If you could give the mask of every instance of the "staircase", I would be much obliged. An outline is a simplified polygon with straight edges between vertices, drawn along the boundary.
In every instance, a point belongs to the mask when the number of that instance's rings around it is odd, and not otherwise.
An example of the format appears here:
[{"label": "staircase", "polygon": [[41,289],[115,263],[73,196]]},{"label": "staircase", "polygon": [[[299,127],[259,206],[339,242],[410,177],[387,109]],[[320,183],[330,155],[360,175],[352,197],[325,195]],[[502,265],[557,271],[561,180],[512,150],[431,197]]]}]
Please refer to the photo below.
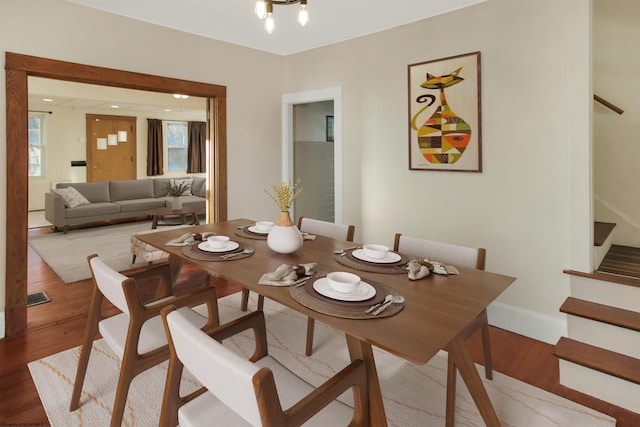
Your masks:
[{"label": "staircase", "polygon": [[560,338],[555,347],[555,354],[559,359],[560,384],[640,414],[640,279],[597,272],[587,273],[565,270],[570,276],[570,294],[559,310],[567,315],[568,336]]}]

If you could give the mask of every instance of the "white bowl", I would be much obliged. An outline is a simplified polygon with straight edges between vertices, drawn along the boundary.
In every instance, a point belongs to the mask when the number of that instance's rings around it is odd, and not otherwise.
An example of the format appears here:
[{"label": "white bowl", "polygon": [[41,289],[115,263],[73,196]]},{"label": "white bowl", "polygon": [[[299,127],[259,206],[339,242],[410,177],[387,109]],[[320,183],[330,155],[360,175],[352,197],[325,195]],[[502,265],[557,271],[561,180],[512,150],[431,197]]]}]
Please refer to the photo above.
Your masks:
[{"label": "white bowl", "polygon": [[210,246],[217,249],[223,248],[229,243],[230,239],[228,236],[216,235],[215,236],[211,236],[207,238],[207,241]]},{"label": "white bowl", "polygon": [[363,246],[365,255],[371,258],[378,259],[382,259],[386,257],[389,252],[389,248],[387,246],[376,244],[367,244]]},{"label": "white bowl", "polygon": [[259,221],[254,224],[259,231],[266,232],[270,231],[274,224],[273,222],[269,221]]},{"label": "white bowl", "polygon": [[337,292],[346,294],[354,292],[361,280],[360,277],[354,274],[346,272],[332,272],[327,275],[327,280],[331,287]]}]

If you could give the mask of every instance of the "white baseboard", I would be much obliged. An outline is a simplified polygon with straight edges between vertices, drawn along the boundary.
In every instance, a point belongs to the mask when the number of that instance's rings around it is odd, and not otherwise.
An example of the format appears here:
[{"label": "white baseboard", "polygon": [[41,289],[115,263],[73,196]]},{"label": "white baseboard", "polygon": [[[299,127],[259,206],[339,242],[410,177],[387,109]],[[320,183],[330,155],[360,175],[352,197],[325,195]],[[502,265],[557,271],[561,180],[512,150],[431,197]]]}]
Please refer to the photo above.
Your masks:
[{"label": "white baseboard", "polygon": [[555,345],[560,337],[567,336],[567,323],[564,319],[553,317],[499,302],[493,302],[487,309],[489,323],[494,326],[550,344]]},{"label": "white baseboard", "polygon": [[0,313],[0,339],[5,338],[5,312],[3,311],[1,312]]}]

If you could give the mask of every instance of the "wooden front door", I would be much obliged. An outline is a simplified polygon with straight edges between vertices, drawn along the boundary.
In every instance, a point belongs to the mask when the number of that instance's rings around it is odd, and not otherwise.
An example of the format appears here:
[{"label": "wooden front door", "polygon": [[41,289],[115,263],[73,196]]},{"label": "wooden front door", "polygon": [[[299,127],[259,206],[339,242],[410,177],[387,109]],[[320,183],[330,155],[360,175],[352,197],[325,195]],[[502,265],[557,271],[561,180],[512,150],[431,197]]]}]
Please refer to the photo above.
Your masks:
[{"label": "wooden front door", "polygon": [[86,114],[87,146],[86,150],[87,156],[87,164],[86,168],[87,182],[117,180],[136,179],[136,117]]}]

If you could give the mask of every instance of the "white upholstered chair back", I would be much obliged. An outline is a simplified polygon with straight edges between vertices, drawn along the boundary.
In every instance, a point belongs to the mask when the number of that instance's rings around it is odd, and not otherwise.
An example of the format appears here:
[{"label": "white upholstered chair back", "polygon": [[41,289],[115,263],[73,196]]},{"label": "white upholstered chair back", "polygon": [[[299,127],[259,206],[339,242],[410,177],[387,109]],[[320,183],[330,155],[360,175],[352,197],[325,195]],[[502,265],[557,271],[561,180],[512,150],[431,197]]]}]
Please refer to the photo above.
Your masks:
[{"label": "white upholstered chair back", "polygon": [[423,257],[449,264],[484,270],[485,266],[485,250],[481,248],[474,248],[405,236],[397,233],[396,238],[395,250],[405,254]]},{"label": "white upholstered chair back", "polygon": [[304,217],[300,217],[299,226],[300,231],[332,238],[336,240],[344,240],[353,241],[353,231],[354,227],[350,225],[338,224],[330,222],[319,220]]},{"label": "white upholstered chair back", "polygon": [[253,385],[252,378],[260,368],[251,362],[234,353],[193,325],[185,315],[179,311],[173,311],[167,315],[167,322],[177,356],[186,368],[214,395],[230,409],[251,424],[256,426],[261,425],[261,419]]},{"label": "white upholstered chair back", "polygon": [[122,284],[127,278],[127,277],[114,270],[106,264],[98,257],[94,257],[90,260],[90,264],[96,284],[104,296],[114,305],[124,313],[129,314],[129,310],[126,298]]}]

